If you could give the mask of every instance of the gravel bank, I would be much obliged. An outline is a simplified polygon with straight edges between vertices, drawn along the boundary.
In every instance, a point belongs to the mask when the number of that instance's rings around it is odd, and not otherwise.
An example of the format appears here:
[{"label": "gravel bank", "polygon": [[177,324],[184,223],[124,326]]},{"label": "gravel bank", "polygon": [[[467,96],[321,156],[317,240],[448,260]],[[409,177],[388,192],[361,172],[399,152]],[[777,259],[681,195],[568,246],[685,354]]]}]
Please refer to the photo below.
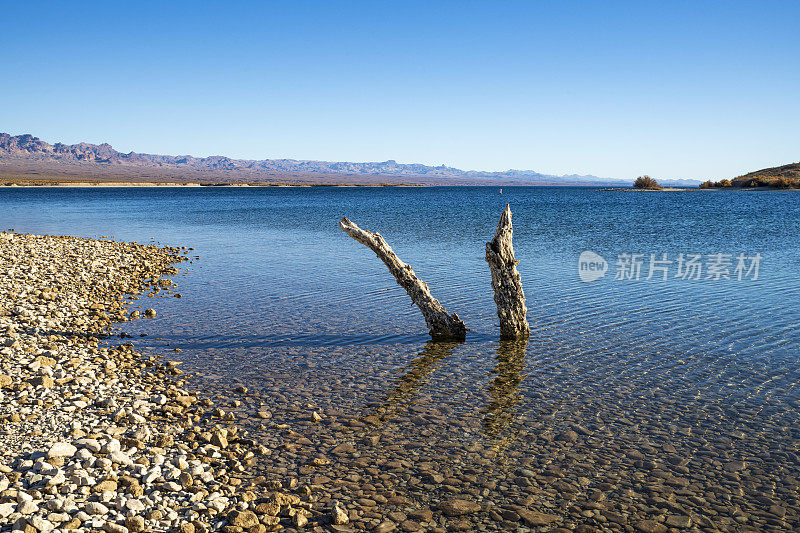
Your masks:
[{"label": "gravel bank", "polygon": [[[185,533],[219,530],[229,532],[255,532],[307,525],[328,524],[336,517],[347,520],[336,506],[318,511],[277,482],[247,476],[248,468],[271,452],[238,430],[233,415],[216,407],[210,400],[190,391],[176,363],[140,356],[131,343],[115,346],[104,340],[116,323],[140,317],[138,311],[129,314],[124,305],[127,295],[170,293],[174,283],[165,276],[175,275],[184,250],[100,240],[0,233],[0,531],[103,531],[113,533],[148,531],[179,531]],[[156,316],[149,308],[145,316]]]}]

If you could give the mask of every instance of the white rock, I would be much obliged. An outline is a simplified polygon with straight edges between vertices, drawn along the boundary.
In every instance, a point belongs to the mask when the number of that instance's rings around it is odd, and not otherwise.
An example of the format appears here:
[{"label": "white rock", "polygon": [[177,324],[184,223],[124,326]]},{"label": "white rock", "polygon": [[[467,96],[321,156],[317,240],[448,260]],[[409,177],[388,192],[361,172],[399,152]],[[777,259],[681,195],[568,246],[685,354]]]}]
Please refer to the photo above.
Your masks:
[{"label": "white rock", "polygon": [[54,512],[47,515],[47,520],[55,524],[66,522],[70,520],[70,515],[67,513],[58,513]]},{"label": "white rock", "polygon": [[110,521],[103,524],[103,530],[108,533],[128,533],[128,529],[124,526]]},{"label": "white rock", "polygon": [[146,425],[136,430],[133,435],[133,438],[142,442],[146,442],[150,440],[152,436],[150,429]]},{"label": "white rock", "polygon": [[87,460],[93,457],[92,453],[89,449],[85,448],[81,448],[76,454],[77,455],[73,456],[82,461],[83,461]]},{"label": "white rock", "polygon": [[55,528],[54,524],[40,516],[37,515],[29,519],[29,523],[39,531],[42,532],[49,532],[54,530]]},{"label": "white rock", "polygon": [[5,518],[15,511],[16,505],[13,502],[0,504],[0,518]]},{"label": "white rock", "polygon": [[121,445],[118,439],[111,438],[103,447],[103,451],[109,454],[121,450]]},{"label": "white rock", "polygon": [[104,515],[108,513],[109,509],[104,505],[98,502],[86,502],[83,508],[85,512],[89,515]]},{"label": "white rock", "polygon": [[64,508],[65,502],[62,498],[54,498],[47,501],[43,506],[47,509],[54,512],[60,511]]},{"label": "white rock", "polygon": [[132,465],[133,463],[132,459],[125,453],[121,451],[115,451],[110,453],[110,458],[112,462],[117,463],[123,465]]},{"label": "white rock", "polygon": [[77,448],[70,443],[62,442],[58,442],[51,447],[47,453],[47,458],[60,457],[71,457],[77,452]]},{"label": "white rock", "polygon": [[168,481],[170,482],[167,482],[162,485],[165,490],[173,492],[177,492],[181,490],[183,488],[179,484],[172,481]]},{"label": "white rock", "polygon": [[223,501],[222,499],[217,499],[210,502],[209,501],[208,508],[215,510],[218,513],[223,511],[227,505],[227,501]]},{"label": "white rock", "polygon": [[58,473],[50,478],[47,483],[47,486],[50,486],[63,484],[66,480],[65,474],[62,472],[58,472]]},{"label": "white rock", "polygon": [[17,507],[16,511],[23,515],[27,515],[32,514],[38,511],[39,509],[38,505],[32,501],[27,501],[20,503]]},{"label": "white rock", "polygon": [[125,506],[129,511],[137,512],[144,511],[145,507],[144,503],[137,499],[130,498],[126,501]]},{"label": "white rock", "polygon": [[75,441],[75,445],[81,448],[85,448],[86,449],[93,453],[97,453],[101,451],[102,448],[100,444],[96,439],[83,438]]}]

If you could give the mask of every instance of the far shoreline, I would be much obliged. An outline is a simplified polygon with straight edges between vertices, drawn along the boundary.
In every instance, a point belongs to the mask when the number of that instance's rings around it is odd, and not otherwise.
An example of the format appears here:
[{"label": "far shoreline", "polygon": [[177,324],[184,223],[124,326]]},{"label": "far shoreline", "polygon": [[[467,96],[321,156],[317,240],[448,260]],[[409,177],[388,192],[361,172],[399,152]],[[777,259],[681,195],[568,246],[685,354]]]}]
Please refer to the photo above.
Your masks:
[{"label": "far shoreline", "polygon": [[678,187],[664,187],[660,189],[648,189],[629,187],[612,187],[610,188],[600,188],[595,190],[601,191],[614,192],[651,192],[655,193],[662,192],[691,192],[696,191],[700,192],[711,191],[735,191],[746,192],[769,191],[798,191],[800,189],[792,188],[785,189],[776,187],[724,187],[702,188],[698,187],[694,188]]},{"label": "far shoreline", "polygon": [[321,187],[344,188],[420,188],[453,187],[520,188],[530,187],[543,188],[558,188],[562,187],[590,189],[607,192],[676,192],[699,191],[780,191],[800,189],[786,189],[774,187],[727,187],[723,188],[677,187],[665,187],[658,189],[651,189],[630,187],[566,184],[468,184],[464,183],[448,184],[382,183],[330,183],[320,182],[298,183],[274,182],[241,183],[229,182],[184,182],[79,180],[81,181],[57,180],[4,180],[0,179],[0,189],[31,188],[188,188],[196,189],[203,188],[317,188]]},{"label": "far shoreline", "polygon": [[239,183],[189,182],[139,182],[129,181],[123,182],[101,181],[54,181],[38,182],[31,180],[30,182],[24,181],[8,181],[0,183],[0,187],[7,188],[123,188],[127,187],[150,188],[219,188],[242,187],[362,187],[425,187],[429,185],[401,183],[397,184],[387,183],[364,184],[360,183]]}]

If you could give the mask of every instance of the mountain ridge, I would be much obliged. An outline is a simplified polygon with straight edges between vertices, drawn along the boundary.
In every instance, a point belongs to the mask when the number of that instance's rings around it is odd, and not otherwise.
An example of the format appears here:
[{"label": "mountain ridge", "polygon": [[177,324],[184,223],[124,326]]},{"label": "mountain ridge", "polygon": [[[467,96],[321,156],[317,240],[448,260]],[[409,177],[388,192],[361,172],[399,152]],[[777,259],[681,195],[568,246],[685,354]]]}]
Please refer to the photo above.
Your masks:
[{"label": "mountain ridge", "polygon": [[189,155],[166,155],[131,152],[122,154],[107,143],[95,144],[83,142],[69,145],[58,142],[50,144],[30,134],[14,135],[0,132],[0,179],[40,179],[69,180],[92,179],[104,181],[117,179],[134,180],[177,181],[220,183],[345,183],[362,184],[471,185],[620,185],[626,180],[601,178],[596,176],[572,174],[559,176],[528,170],[509,170],[502,172],[467,171],[445,165],[431,166],[415,163],[398,163],[394,160],[378,162],[338,162],[311,160],[281,159],[248,160],[219,156],[197,157]]}]

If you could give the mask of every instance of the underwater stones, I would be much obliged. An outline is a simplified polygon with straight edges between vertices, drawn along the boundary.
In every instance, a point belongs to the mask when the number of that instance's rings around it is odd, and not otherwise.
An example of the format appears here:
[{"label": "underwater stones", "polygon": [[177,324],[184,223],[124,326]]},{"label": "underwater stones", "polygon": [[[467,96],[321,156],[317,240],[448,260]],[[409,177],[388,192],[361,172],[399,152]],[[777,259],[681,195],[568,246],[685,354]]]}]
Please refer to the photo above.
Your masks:
[{"label": "underwater stones", "polygon": [[444,515],[449,516],[459,516],[466,515],[478,512],[480,509],[480,505],[473,501],[461,499],[451,499],[439,503],[439,508]]},{"label": "underwater stones", "polygon": [[349,518],[348,514],[340,505],[339,501],[333,500],[330,511],[330,518],[332,523],[336,525],[343,525],[349,523]]},{"label": "underwater stones", "polygon": [[525,509],[517,509],[516,512],[526,525],[533,527],[543,526],[548,525],[560,519],[560,517],[556,515],[538,512]]},{"label": "underwater stones", "polygon": [[636,523],[636,530],[642,533],[667,533],[669,529],[665,525],[654,520],[644,520]]}]

